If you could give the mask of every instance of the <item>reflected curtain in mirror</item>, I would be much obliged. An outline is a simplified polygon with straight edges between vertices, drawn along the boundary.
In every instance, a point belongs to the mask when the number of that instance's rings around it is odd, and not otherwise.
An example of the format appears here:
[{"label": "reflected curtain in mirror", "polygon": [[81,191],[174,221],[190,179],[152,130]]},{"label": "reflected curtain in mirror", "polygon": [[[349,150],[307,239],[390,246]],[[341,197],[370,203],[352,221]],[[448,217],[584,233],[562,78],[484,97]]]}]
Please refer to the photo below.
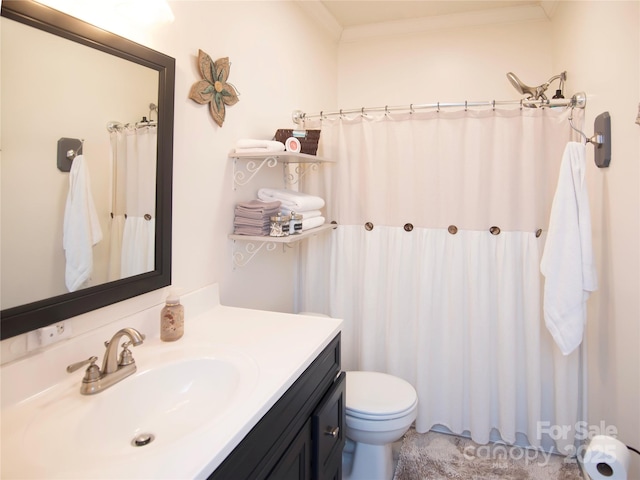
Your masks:
[{"label": "reflected curtain in mirror", "polygon": [[110,133],[112,164],[113,168],[112,181],[111,246],[109,264],[109,280],[114,280],[151,271],[154,267],[155,221],[155,191],[157,136],[157,126],[148,122],[141,124],[112,127]]}]

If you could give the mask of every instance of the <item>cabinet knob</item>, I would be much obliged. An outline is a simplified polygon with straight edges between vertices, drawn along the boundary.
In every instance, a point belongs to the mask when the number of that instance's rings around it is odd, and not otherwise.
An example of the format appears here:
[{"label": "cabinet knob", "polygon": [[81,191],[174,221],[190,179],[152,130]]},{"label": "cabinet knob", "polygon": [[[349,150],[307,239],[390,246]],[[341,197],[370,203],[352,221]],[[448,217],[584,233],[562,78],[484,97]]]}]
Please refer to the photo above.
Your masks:
[{"label": "cabinet knob", "polygon": [[337,427],[333,428],[329,426],[325,431],[324,434],[335,438],[336,437],[338,436],[340,429],[341,428]]}]

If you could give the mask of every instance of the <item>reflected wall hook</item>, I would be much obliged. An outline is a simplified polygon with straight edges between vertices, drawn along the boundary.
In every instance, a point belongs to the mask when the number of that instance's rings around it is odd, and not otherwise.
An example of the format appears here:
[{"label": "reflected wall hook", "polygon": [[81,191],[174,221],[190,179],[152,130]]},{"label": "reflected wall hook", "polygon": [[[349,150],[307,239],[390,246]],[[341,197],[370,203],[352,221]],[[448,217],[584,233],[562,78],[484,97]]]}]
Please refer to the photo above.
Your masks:
[{"label": "reflected wall hook", "polygon": [[84,139],[70,138],[63,137],[58,140],[57,149],[57,166],[60,171],[65,172],[69,172],[74,158],[83,153],[83,145]]}]

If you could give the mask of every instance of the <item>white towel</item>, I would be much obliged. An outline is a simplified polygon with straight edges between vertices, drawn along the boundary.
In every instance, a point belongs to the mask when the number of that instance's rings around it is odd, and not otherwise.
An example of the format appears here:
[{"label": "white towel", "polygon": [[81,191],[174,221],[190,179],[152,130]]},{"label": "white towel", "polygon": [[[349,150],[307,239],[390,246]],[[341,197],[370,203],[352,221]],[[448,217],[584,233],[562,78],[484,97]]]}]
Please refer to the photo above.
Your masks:
[{"label": "white towel", "polygon": [[249,139],[241,139],[236,142],[236,153],[249,152],[280,152],[285,150],[285,146],[282,142],[269,140]]},{"label": "white towel", "polygon": [[319,217],[315,217],[308,219],[303,219],[302,224],[302,231],[304,231],[321,226],[325,223],[325,218],[321,216]]},{"label": "white towel", "polygon": [[258,199],[265,201],[272,201],[277,200],[281,201],[282,207],[300,213],[305,211],[318,210],[324,207],[325,203],[322,198],[301,192],[283,189],[276,189],[262,188],[258,190]]},{"label": "white towel", "polygon": [[66,261],[65,282],[68,290],[72,292],[78,289],[90,278],[93,267],[92,247],[102,240],[102,233],[91,192],[90,175],[83,155],[78,155],[73,161],[69,176],[69,190],[66,202],[63,225],[63,247],[65,251]]},{"label": "white towel", "polygon": [[591,291],[597,290],[597,279],[593,259],[590,213],[586,186],[584,181],[585,169],[585,145],[575,142],[569,142],[566,146],[561,165],[558,183],[552,206],[547,237],[541,262],[541,272],[545,276],[544,295],[544,316],[546,325],[563,354],[567,355],[580,345],[583,337],[586,318],[586,301]]}]

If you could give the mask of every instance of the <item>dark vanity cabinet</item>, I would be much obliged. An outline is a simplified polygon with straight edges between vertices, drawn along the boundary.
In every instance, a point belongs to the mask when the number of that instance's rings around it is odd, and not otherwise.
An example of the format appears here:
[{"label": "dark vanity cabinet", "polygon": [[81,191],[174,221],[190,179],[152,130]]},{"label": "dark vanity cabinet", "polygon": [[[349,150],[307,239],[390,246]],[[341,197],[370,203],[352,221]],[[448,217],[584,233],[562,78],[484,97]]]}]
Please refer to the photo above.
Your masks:
[{"label": "dark vanity cabinet", "polygon": [[346,439],[344,435],[346,374],[341,372],[340,351],[340,333],[331,342],[243,440],[211,475],[208,479],[229,480],[269,479],[274,480],[341,480],[342,452]]}]

